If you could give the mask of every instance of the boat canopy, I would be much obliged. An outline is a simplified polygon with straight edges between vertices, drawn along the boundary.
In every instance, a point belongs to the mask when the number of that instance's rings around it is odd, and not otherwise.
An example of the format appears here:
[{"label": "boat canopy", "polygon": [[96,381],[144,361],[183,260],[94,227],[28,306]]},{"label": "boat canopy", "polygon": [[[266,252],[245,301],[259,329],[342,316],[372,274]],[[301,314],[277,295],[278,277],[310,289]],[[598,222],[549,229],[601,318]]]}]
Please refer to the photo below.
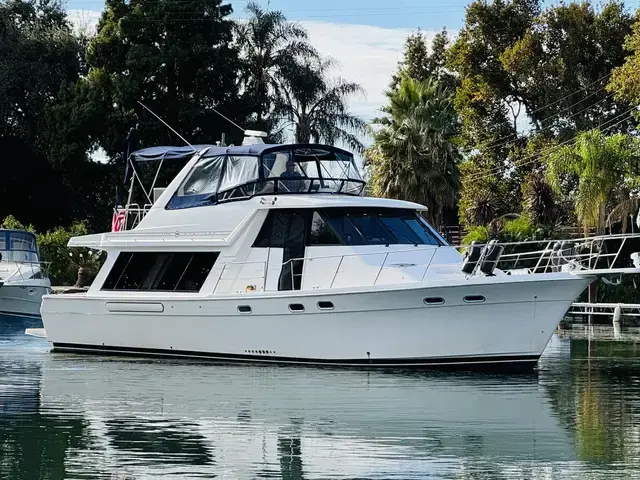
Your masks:
[{"label": "boat canopy", "polygon": [[0,229],[0,251],[4,260],[13,261],[38,261],[37,257],[38,253],[36,239],[35,235],[30,232],[18,230],[8,230]]},{"label": "boat canopy", "polygon": [[[169,210],[215,204],[226,201],[247,199],[256,195],[289,194],[336,193],[350,195],[362,195],[365,183],[355,164],[353,155],[349,152],[333,146],[314,144],[254,144],[250,145],[223,147],[215,146],[201,148],[201,156],[178,188],[167,206]],[[194,154],[191,149],[188,154]]]},{"label": "boat canopy", "polygon": [[158,146],[141,149],[131,153],[131,157],[138,162],[150,162],[164,160],[178,160],[190,157],[201,150],[212,147],[217,148],[215,145],[195,145],[182,147],[172,146]]}]

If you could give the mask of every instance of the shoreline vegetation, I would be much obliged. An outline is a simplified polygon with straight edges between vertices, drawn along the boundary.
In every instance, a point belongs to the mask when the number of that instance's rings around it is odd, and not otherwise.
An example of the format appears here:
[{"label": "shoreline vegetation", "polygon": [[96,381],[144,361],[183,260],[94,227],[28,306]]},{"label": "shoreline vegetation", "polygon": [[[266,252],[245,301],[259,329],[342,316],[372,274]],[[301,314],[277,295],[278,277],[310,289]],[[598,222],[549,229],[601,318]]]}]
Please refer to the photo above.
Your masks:
[{"label": "shoreline vegetation", "polygon": [[[420,29],[408,36],[396,71],[390,73],[380,116],[368,124],[350,112],[348,102],[364,92],[357,82],[329,75],[336,63],[317,52],[302,25],[288,20],[282,12],[263,9],[260,5],[210,0],[107,0],[95,33],[74,32],[62,2],[55,0],[8,0],[0,4],[0,141],[3,174],[0,189],[0,222],[36,231],[44,260],[51,262],[51,275],[58,284],[75,284],[78,268],[95,269],[101,260],[96,252],[67,250],[68,237],[108,230],[116,188],[126,193],[124,178],[127,150],[183,142],[138,104],[146,104],[192,143],[241,142],[243,134],[216,112],[247,128],[267,131],[269,142],[322,142],[347,147],[363,158],[368,194],[410,200],[428,206],[427,220],[442,231],[452,226],[465,232],[461,244],[498,238],[503,241],[543,240],[571,231],[581,234],[629,232],[640,228],[640,142],[638,135],[640,91],[640,11],[628,1],[569,2],[547,7],[539,0],[476,0],[467,4],[463,26],[454,37],[444,27],[429,43]],[[600,286],[597,300],[637,302],[636,279],[630,277],[619,287]],[[104,153],[106,161],[95,161],[96,152]],[[235,8],[243,20],[230,18]],[[175,175],[170,166],[162,175]]]}]

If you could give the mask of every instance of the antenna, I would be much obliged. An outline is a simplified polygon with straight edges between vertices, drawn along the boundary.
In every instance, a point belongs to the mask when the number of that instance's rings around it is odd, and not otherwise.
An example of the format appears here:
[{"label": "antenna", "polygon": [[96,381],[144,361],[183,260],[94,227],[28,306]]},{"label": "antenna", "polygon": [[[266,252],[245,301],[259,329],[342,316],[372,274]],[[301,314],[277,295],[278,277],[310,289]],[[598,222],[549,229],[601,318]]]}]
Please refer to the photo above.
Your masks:
[{"label": "antenna", "polygon": [[159,120],[181,139],[190,147],[195,151],[197,150],[183,137],[174,129],[169,125],[149,108],[140,101],[136,101],[147,110]]},{"label": "antenna", "polygon": [[216,110],[215,108],[211,107],[210,107],[213,111],[229,122],[233,125],[240,129],[244,134],[245,130],[245,129],[240,126],[236,123],[231,120],[227,117]]}]

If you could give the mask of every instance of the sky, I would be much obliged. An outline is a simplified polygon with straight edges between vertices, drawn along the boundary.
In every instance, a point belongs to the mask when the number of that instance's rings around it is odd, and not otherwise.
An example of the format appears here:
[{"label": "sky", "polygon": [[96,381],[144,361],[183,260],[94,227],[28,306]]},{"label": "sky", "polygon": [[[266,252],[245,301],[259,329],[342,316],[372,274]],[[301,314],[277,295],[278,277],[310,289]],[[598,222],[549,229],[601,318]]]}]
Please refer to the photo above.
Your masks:
[{"label": "sky", "polygon": [[[332,76],[359,83],[364,89],[364,95],[351,98],[349,104],[352,112],[369,121],[379,114],[379,109],[385,102],[384,93],[402,55],[403,45],[408,34],[419,29],[429,38],[446,26],[452,35],[463,25],[466,0],[401,0],[401,7],[387,1],[377,0],[324,0],[320,2],[307,0],[258,0],[264,8],[281,10],[289,20],[294,20],[300,23],[307,29],[312,43],[322,55],[329,56],[337,61]],[[77,25],[93,28],[105,3],[101,0],[67,0],[66,4],[72,21]],[[247,0],[231,0],[235,18],[244,18]]]}]

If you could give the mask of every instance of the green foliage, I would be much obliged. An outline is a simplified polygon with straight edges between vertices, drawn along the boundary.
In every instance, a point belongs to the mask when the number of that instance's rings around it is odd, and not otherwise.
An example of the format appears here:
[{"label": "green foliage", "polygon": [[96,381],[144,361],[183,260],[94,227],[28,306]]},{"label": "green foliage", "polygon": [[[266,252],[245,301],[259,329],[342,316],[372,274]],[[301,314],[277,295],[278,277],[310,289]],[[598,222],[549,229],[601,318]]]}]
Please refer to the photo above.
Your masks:
[{"label": "green foliage", "polygon": [[505,213],[506,184],[497,176],[495,159],[480,154],[476,154],[460,163],[461,188],[459,204],[459,217],[461,221],[467,228],[479,225],[486,225],[493,219]]},{"label": "green foliage", "polygon": [[[638,141],[629,135],[619,134],[608,136],[598,130],[578,134],[575,144],[565,146],[548,157],[547,178],[557,192],[569,195],[574,201],[577,218],[585,228],[594,227],[600,231],[604,231],[607,206],[615,192],[625,188],[625,184],[633,177],[632,166],[638,162]],[[572,178],[577,182],[577,188],[572,188]]]},{"label": "green foliage", "polygon": [[248,2],[246,9],[248,21],[236,24],[236,37],[240,50],[242,65],[239,78],[250,107],[256,114],[256,125],[262,128],[266,124],[273,124],[275,119],[266,118],[278,100],[281,88],[281,80],[291,73],[291,66],[299,63],[304,64],[320,58],[317,52],[309,43],[307,31],[297,23],[287,21],[281,11],[265,10],[257,2]]},{"label": "green foliage", "polygon": [[[621,42],[630,31],[633,19],[619,1],[609,1],[595,9],[590,2],[562,4],[542,9],[539,0],[476,0],[467,7],[465,23],[453,45],[447,50],[447,67],[460,77],[455,96],[455,106],[462,123],[462,143],[468,156],[461,168],[462,189],[459,210],[461,222],[468,226],[478,222],[472,213],[493,196],[501,199],[502,206],[513,205],[508,211],[518,211],[524,199],[525,210],[534,216],[535,223],[552,223],[552,216],[542,204],[550,204],[549,191],[543,193],[544,185],[536,184],[539,203],[535,204],[526,179],[533,173],[543,170],[543,166],[535,157],[552,145],[569,138],[581,130],[589,129],[608,121],[629,107],[623,103],[631,98],[620,96],[615,99],[604,90],[605,80],[612,69],[623,64],[625,57]],[[518,124],[526,113],[534,128],[529,137],[518,134]],[[625,132],[633,123],[628,119],[616,125],[606,124]],[[633,50],[632,40],[628,40],[628,48]],[[506,212],[498,208],[497,216]],[[542,203],[542,193],[548,198]]]},{"label": "green foliage", "polygon": [[45,111],[52,103],[61,87],[68,82],[74,82],[80,73],[81,43],[73,34],[62,5],[56,1],[44,0],[8,0],[0,4],[0,136],[11,136],[23,139],[30,145],[36,144],[42,150],[46,149]]},{"label": "green foliage", "polygon": [[318,61],[313,59],[300,62],[292,62],[283,70],[279,86],[279,97],[276,101],[273,116],[282,119],[294,128],[296,143],[322,143],[333,144],[340,142],[359,153],[365,149],[359,137],[365,132],[366,123],[359,118],[349,113],[346,99],[352,95],[364,93],[358,84],[342,80],[330,81],[326,76],[326,72],[331,65],[329,61]]},{"label": "green foliage", "polygon": [[404,48],[403,59],[399,63],[397,72],[393,75],[390,87],[392,89],[396,89],[404,76],[420,81],[428,79],[436,79],[443,86],[454,92],[457,84],[457,81],[454,75],[446,69],[446,53],[449,46],[449,36],[445,27],[434,38],[431,45],[431,49],[428,48],[426,40],[420,29],[415,34],[411,34],[407,37]]},{"label": "green foliage", "polygon": [[462,245],[470,245],[474,241],[484,243],[488,241],[490,237],[487,227],[480,225],[469,228],[466,234],[462,240]]},{"label": "green foliage", "polygon": [[124,138],[129,129],[139,123],[139,146],[144,146],[182,142],[137,102],[142,102],[193,143],[212,142],[226,131],[229,143],[243,135],[213,111],[213,107],[238,123],[244,123],[246,110],[238,101],[239,91],[238,78],[242,67],[237,47],[233,43],[233,24],[229,18],[231,7],[220,0],[166,0],[161,2],[108,0],[99,22],[96,36],[90,40],[87,52],[88,75],[67,93],[67,101],[54,113],[57,119],[69,119],[69,124],[61,126],[60,141],[80,142],[90,147],[100,145],[112,159],[121,159],[125,154]]},{"label": "green foliage", "polygon": [[631,104],[640,104],[640,16],[633,25],[632,31],[626,38],[624,42],[624,47],[626,51],[630,52],[623,64],[614,69],[609,83],[607,87],[608,91],[614,93],[617,99],[628,102]]},{"label": "green foliage", "polygon": [[371,166],[373,190],[376,196],[405,199],[427,205],[427,217],[432,224],[439,225],[444,207],[455,207],[459,186],[458,162],[460,157],[456,138],[459,133],[458,123],[449,92],[432,80],[419,81],[406,77],[401,82],[398,89],[387,92],[388,104],[383,109],[386,116],[374,122],[382,127],[374,133],[374,144],[365,154],[366,162]]},{"label": "green foliage", "polygon": [[514,215],[507,215],[493,219],[488,226],[480,225],[469,227],[465,236],[462,241],[462,245],[468,245],[473,241],[485,242],[491,239],[497,239],[501,242],[520,242],[553,238],[554,230],[552,227],[542,228],[537,228],[528,215]]},{"label": "green foliage", "polygon": [[501,241],[510,242],[519,242],[536,239],[536,232],[530,217],[527,215],[520,215],[518,218],[504,221],[504,226],[499,233]]},{"label": "green foliage", "polygon": [[[577,131],[590,129],[616,116],[625,105],[617,103],[603,88],[606,79],[612,68],[624,62],[625,54],[622,45],[624,38],[630,31],[633,20],[620,1],[607,1],[596,10],[590,2],[559,4],[545,10],[535,17],[524,35],[502,52],[500,59],[503,68],[508,74],[515,94],[526,107],[537,128],[553,128],[562,139],[571,136]],[[622,132],[631,125],[628,121],[618,127]]]},{"label": "green foliage", "polygon": [[35,234],[35,230],[32,224],[27,226],[23,224],[12,215],[9,215],[3,219],[3,220],[0,224],[0,228],[4,229],[15,230],[19,230],[28,231]]},{"label": "green foliage", "polygon": [[558,217],[559,211],[555,198],[555,193],[551,185],[546,181],[541,174],[531,175],[524,187],[525,191],[524,196],[524,209],[536,225],[552,225]]},{"label": "green foliage", "polygon": [[88,234],[84,223],[75,223],[67,229],[60,227],[42,234],[38,235],[38,243],[43,261],[51,263],[49,272],[53,285],[72,285],[75,283],[77,274],[77,266],[73,264],[70,254],[72,250],[66,247],[71,237]]}]

